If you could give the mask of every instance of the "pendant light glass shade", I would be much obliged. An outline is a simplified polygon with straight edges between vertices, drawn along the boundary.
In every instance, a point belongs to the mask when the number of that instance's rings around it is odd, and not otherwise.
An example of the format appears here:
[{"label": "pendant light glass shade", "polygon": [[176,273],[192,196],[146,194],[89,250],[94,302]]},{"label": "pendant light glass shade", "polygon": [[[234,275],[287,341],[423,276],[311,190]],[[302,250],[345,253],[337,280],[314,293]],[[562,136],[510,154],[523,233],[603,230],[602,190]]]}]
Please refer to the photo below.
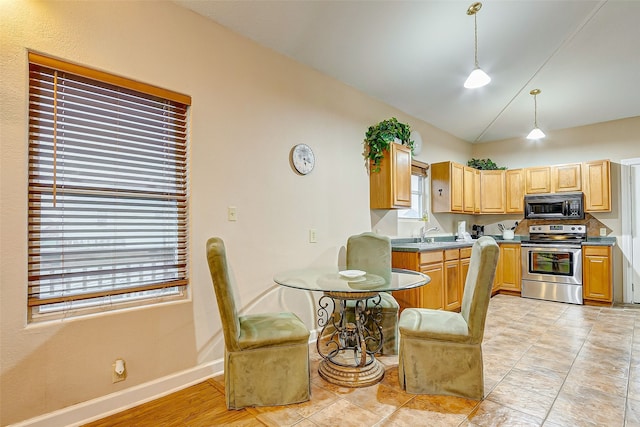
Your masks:
[{"label": "pendant light glass shade", "polygon": [[464,88],[472,89],[482,87],[488,84],[492,79],[479,67],[477,49],[478,44],[477,29],[477,12],[482,8],[482,3],[478,2],[474,2],[467,10],[467,15],[474,15],[474,37],[475,35],[474,52],[475,67],[474,69],[464,83]]},{"label": "pendant light glass shade", "polygon": [[532,140],[536,140],[544,138],[546,136],[542,130],[537,127],[535,127],[527,136],[526,138]]},{"label": "pendant light glass shade", "polygon": [[534,98],[534,127],[531,131],[526,138],[532,140],[536,140],[544,138],[546,136],[542,130],[538,127],[537,120],[537,95],[541,93],[541,89],[534,89],[529,92]]},{"label": "pendant light glass shade", "polygon": [[483,70],[478,67],[476,67],[471,73],[464,83],[464,87],[469,89],[478,88],[484,86],[489,83],[491,79]]}]

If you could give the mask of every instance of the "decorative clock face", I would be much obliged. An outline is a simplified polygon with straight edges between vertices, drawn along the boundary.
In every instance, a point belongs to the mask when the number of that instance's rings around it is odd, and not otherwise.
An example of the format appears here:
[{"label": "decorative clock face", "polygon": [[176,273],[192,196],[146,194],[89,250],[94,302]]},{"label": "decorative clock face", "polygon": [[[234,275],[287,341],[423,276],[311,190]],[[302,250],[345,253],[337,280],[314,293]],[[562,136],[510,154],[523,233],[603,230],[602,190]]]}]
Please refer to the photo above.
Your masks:
[{"label": "decorative clock face", "polygon": [[314,154],[312,150],[308,145],[304,144],[299,144],[294,146],[291,152],[291,160],[294,167],[297,172],[303,175],[310,173],[313,169],[315,164],[315,158]]}]

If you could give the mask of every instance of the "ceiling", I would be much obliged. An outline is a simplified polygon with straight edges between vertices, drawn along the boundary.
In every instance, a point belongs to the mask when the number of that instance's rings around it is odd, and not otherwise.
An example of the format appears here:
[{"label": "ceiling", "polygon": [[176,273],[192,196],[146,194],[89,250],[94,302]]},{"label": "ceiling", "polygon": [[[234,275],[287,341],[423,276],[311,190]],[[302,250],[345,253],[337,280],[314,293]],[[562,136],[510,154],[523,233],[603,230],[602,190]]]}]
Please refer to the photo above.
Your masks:
[{"label": "ceiling", "polygon": [[416,1],[394,0],[363,1],[257,0],[229,1],[175,0],[175,2],[257,42],[337,79],[408,114],[423,120],[464,140],[475,143],[526,136],[534,123],[534,98],[529,92],[536,87],[543,91],[537,97],[537,119],[539,127],[547,131],[631,117],[640,116],[640,1],[538,0],[520,1],[486,0],[477,15],[479,66],[493,78],[489,85],[476,89],[464,89],[463,83],[474,66],[474,18],[466,13],[473,0]]}]

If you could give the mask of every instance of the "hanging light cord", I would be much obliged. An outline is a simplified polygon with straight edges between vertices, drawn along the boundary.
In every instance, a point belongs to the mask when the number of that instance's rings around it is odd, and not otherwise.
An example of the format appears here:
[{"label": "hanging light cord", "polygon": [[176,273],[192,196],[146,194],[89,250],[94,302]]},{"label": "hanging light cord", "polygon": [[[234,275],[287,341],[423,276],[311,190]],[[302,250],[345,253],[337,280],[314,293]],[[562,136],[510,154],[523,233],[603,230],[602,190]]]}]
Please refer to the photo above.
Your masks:
[{"label": "hanging light cord", "polygon": [[537,95],[534,95],[534,128],[538,128],[537,121]]},{"label": "hanging light cord", "polygon": [[475,68],[479,68],[478,55],[477,51],[478,41],[477,20],[477,13],[478,12],[474,13],[474,37],[475,41],[474,50]]}]

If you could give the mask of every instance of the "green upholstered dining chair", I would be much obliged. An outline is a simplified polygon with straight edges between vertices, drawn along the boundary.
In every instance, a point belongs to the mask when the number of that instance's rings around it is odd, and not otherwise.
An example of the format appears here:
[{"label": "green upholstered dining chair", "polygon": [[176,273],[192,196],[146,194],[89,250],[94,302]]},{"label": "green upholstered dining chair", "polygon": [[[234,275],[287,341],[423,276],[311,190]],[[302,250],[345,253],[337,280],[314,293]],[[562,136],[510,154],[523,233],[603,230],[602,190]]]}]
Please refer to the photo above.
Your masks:
[{"label": "green upholstered dining chair", "polygon": [[[347,268],[360,270],[383,277],[387,282],[391,280],[392,263],[391,258],[391,243],[389,238],[372,232],[365,232],[358,235],[350,236],[347,241],[346,260]],[[381,325],[383,334],[383,345],[381,351],[382,355],[398,355],[398,341],[397,337],[399,304],[389,292],[380,292],[381,299],[380,303],[382,311]],[[373,303],[370,299],[366,304],[370,309]],[[349,301],[347,307],[353,307],[354,303]]]},{"label": "green upholstered dining chair", "polygon": [[494,239],[485,235],[473,244],[469,269],[465,284],[460,313],[440,310],[413,308],[406,309],[401,313],[399,323],[400,340],[399,359],[399,378],[402,388],[412,394],[430,394],[459,396],[481,401],[484,396],[484,383],[482,349],[481,345],[483,338],[484,328],[499,252],[499,248]]},{"label": "green upholstered dining chair", "polygon": [[226,405],[230,409],[238,409],[249,406],[275,406],[302,402],[310,400],[309,331],[301,320],[294,314],[289,312],[264,314],[238,315],[228,268],[224,243],[220,238],[212,237],[207,242],[206,246],[208,262],[222,325],[225,343],[224,368]]}]

